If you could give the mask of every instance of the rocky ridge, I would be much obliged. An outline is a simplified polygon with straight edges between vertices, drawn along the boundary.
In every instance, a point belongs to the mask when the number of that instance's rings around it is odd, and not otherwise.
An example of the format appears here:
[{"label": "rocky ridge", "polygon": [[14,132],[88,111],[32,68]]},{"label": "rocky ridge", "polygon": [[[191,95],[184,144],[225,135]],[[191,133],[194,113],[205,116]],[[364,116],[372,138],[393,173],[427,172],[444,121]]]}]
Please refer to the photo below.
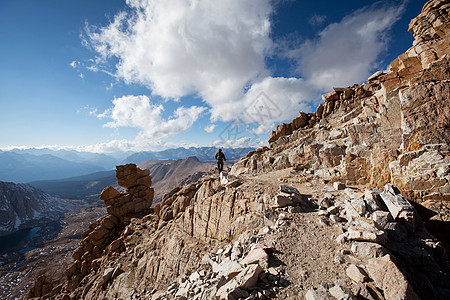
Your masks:
[{"label": "rocky ridge", "polygon": [[254,174],[291,167],[304,171],[309,170],[322,179],[381,188],[387,183],[395,184],[407,199],[421,204],[424,211],[431,210],[431,223],[435,221],[441,223],[449,221],[450,179],[450,109],[450,70],[450,16],[450,2],[442,1],[427,1],[421,14],[411,21],[409,28],[415,38],[413,46],[391,63],[390,70],[386,73],[379,71],[372,75],[365,84],[336,89],[322,96],[325,104],[320,104],[314,113],[302,113],[290,123],[279,125],[269,138],[270,148],[264,147],[251,152],[232,167],[231,174]]},{"label": "rocky ridge", "polygon": [[364,84],[334,91],[324,96],[325,104],[312,114],[303,114],[291,123],[280,126],[270,139],[271,148],[261,148],[251,152],[233,166],[226,180],[214,174],[206,174],[195,183],[174,190],[163,197],[163,201],[152,209],[151,179],[148,173],[130,165],[117,167],[118,183],[128,189],[126,194],[109,187],[105,189],[101,196],[108,208],[108,214],[89,227],[80,246],[73,254],[75,262],[66,272],[67,280],[53,289],[43,276],[35,285],[28,296],[55,299],[294,299],[305,297],[309,299],[411,299],[426,298],[445,299],[450,297],[448,259],[442,243],[428,233],[417,211],[408,200],[419,202],[425,207],[444,207],[433,216],[440,221],[446,220],[449,182],[448,157],[449,136],[448,127],[449,66],[448,62],[449,2],[436,0],[427,2],[420,16],[410,23],[417,41],[407,54],[394,61],[388,74],[377,73]]},{"label": "rocky ridge", "polygon": [[[206,175],[197,183],[167,195],[162,203],[155,206],[154,211],[140,218],[117,217],[129,224],[115,227],[98,239],[97,233],[110,228],[104,220],[111,218],[111,213],[92,225],[81,245],[73,254],[75,262],[66,272],[67,282],[51,290],[43,277],[36,283],[29,296],[57,299],[241,299],[299,298],[316,299],[352,299],[359,296],[368,299],[417,299],[431,294],[437,299],[446,299],[450,294],[446,252],[441,243],[426,231],[417,212],[393,185],[387,184],[384,190],[350,188],[339,182],[325,186],[314,175],[307,176],[308,184],[278,184],[295,171],[291,168],[278,172],[272,172],[259,176],[252,176],[230,179],[226,185],[221,185],[219,176]],[[107,187],[102,194],[102,198],[110,200],[115,193]],[[132,164],[117,169],[131,169],[138,173],[142,172]],[[112,198],[126,198],[124,194]]]}]

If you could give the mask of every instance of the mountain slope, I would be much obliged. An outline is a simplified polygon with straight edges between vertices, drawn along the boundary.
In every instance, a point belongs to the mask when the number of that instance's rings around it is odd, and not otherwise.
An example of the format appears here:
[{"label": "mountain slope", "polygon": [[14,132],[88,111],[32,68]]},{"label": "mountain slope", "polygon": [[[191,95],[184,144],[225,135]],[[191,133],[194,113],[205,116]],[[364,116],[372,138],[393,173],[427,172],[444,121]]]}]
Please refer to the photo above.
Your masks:
[{"label": "mountain slope", "polygon": [[43,190],[51,195],[58,197],[70,199],[82,199],[86,197],[99,195],[102,189],[106,186],[115,184],[115,171],[102,171],[80,176],[73,177],[57,180],[51,180],[33,181],[29,183],[30,185]]},{"label": "mountain slope", "polygon": [[155,190],[155,194],[154,203],[159,203],[162,199],[163,195],[182,184],[187,184],[191,182],[184,181],[191,176],[195,176],[191,180],[197,179],[206,172],[210,171],[211,169],[215,168],[215,164],[211,163],[202,163],[195,157],[189,157],[185,159],[175,160],[169,160],[157,163],[153,163],[152,160],[145,160],[139,163],[138,167],[142,169],[149,169],[153,184],[152,185]]},{"label": "mountain slope", "polygon": [[52,197],[40,190],[25,184],[16,184],[8,182],[0,182],[0,236],[9,234],[19,229],[31,227],[61,218],[66,210],[68,203],[62,200]]},{"label": "mountain slope", "polygon": [[66,150],[62,149],[58,150],[53,150],[46,148],[37,149],[35,148],[31,148],[29,149],[13,149],[9,151],[18,154],[28,154],[37,156],[46,155],[50,155],[69,161],[76,163],[81,163],[94,165],[99,166],[105,169],[110,169],[114,168],[117,163],[122,159],[128,155],[125,153],[117,153],[118,158],[116,158],[116,154],[108,155],[100,153],[83,152],[72,150]]},{"label": "mountain slope", "polygon": [[325,180],[339,180],[351,184],[368,185],[381,188],[387,183],[394,183],[410,200],[422,203],[429,201],[447,201],[450,197],[450,108],[450,28],[447,1],[430,1],[425,5],[422,14],[411,21],[409,30],[414,34],[415,40],[413,46],[391,63],[390,70],[386,73],[379,71],[369,78],[367,83],[344,88],[336,88],[331,92],[323,96],[325,103],[319,105],[316,112],[308,114],[300,112],[300,116],[289,123],[278,126],[276,131],[272,132],[269,142],[270,148],[261,148],[250,153],[233,166],[232,174],[248,174],[293,167],[299,170],[309,170]]}]

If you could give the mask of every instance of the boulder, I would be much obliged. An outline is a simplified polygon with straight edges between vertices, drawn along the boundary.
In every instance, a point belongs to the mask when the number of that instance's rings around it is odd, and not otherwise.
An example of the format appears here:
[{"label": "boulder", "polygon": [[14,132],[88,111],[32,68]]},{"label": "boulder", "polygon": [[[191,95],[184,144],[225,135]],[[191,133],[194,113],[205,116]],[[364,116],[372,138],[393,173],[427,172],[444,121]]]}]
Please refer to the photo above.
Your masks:
[{"label": "boulder", "polygon": [[245,265],[247,265],[257,263],[261,261],[265,261],[268,259],[268,255],[264,249],[260,248],[254,248],[249,252],[245,258],[240,261],[240,264],[244,266]]},{"label": "boulder", "polygon": [[292,197],[287,196],[283,195],[277,195],[272,199],[272,203],[269,205],[273,208],[279,208],[287,206],[294,204],[293,203]]},{"label": "boulder", "polygon": [[340,182],[334,182],[333,185],[334,189],[338,191],[340,190],[344,190],[346,187],[346,185],[344,183]]},{"label": "boulder", "polygon": [[387,223],[391,221],[391,217],[392,218],[390,213],[385,211],[378,210],[373,212],[372,217],[375,223],[379,229],[383,229],[387,224]]},{"label": "boulder", "polygon": [[351,291],[347,288],[342,287],[339,285],[335,285],[329,289],[329,293],[335,298],[333,299],[343,300],[347,300],[356,299],[353,295]]},{"label": "boulder", "polygon": [[366,204],[366,206],[369,212],[374,212],[372,211],[380,210],[384,208],[384,206],[380,197],[380,195],[382,191],[378,190],[379,189],[366,188],[364,192],[364,200]]},{"label": "boulder", "polygon": [[242,266],[237,262],[228,258],[224,260],[219,264],[212,262],[212,268],[213,272],[218,274],[218,276],[224,276],[224,277],[229,279],[233,277],[239,273],[243,270]]},{"label": "boulder", "polygon": [[247,290],[255,286],[258,280],[259,274],[264,271],[257,263],[249,265],[237,275],[232,279],[218,289],[215,296],[219,299],[230,299],[229,297],[235,289],[239,288]]},{"label": "boulder", "polygon": [[367,275],[364,270],[357,266],[353,264],[352,264],[346,269],[346,273],[349,278],[358,283],[359,282],[363,282],[368,279]]},{"label": "boulder", "polygon": [[288,185],[282,184],[280,186],[280,192],[288,194],[291,194],[300,195],[300,192],[294,187]]},{"label": "boulder", "polygon": [[377,80],[380,76],[384,74],[384,72],[382,71],[377,71],[368,78],[368,82],[369,82]]},{"label": "boulder", "polygon": [[349,228],[347,234],[348,232],[347,238],[348,240],[357,241],[374,242],[384,244],[387,242],[387,235],[385,231],[373,229],[371,230],[360,228],[351,227],[352,228]]},{"label": "boulder", "polygon": [[375,282],[376,286],[382,290],[386,299],[395,299],[416,300],[420,299],[410,285],[405,277],[397,267],[395,263],[391,259],[390,255],[386,255],[382,257],[371,259],[369,261],[366,268],[367,272],[371,279]]},{"label": "boulder", "polygon": [[412,205],[401,195],[399,191],[394,185],[390,184],[386,184],[384,190],[380,195],[381,198],[384,202],[392,216],[394,220],[402,220],[406,227],[409,232],[415,232],[416,224],[415,226],[416,219],[415,215],[415,211]]},{"label": "boulder", "polygon": [[104,201],[106,201],[117,197],[121,194],[116,189],[111,186],[107,186],[109,187],[104,188],[101,193],[100,195],[100,199]]},{"label": "boulder", "polygon": [[339,100],[339,94],[335,91],[334,90],[326,94],[322,95],[322,98],[324,102],[334,101],[335,100]]}]

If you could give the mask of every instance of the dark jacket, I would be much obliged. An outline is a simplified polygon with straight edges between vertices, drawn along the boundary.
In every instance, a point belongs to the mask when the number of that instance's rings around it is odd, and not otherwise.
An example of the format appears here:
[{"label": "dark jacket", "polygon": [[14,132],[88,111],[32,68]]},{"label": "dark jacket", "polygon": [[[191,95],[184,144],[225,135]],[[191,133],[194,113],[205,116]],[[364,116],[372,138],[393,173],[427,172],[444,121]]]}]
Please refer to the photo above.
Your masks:
[{"label": "dark jacket", "polygon": [[217,161],[218,160],[221,161],[225,160],[226,162],[226,160],[225,156],[223,152],[218,152],[215,157]]}]

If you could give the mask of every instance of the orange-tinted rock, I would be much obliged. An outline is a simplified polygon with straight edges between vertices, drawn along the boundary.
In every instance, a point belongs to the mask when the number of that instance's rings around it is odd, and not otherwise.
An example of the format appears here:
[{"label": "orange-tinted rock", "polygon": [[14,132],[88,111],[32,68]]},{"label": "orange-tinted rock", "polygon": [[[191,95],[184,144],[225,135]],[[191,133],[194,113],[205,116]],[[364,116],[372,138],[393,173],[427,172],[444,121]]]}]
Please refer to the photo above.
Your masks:
[{"label": "orange-tinted rock", "polygon": [[109,187],[104,188],[101,193],[100,195],[100,199],[104,201],[106,201],[115,198],[121,194],[116,190],[116,189],[111,186],[107,186]]},{"label": "orange-tinted rock", "polygon": [[337,100],[339,99],[339,97],[338,93],[334,90],[326,94],[322,95],[322,98],[324,102],[327,102]]}]

